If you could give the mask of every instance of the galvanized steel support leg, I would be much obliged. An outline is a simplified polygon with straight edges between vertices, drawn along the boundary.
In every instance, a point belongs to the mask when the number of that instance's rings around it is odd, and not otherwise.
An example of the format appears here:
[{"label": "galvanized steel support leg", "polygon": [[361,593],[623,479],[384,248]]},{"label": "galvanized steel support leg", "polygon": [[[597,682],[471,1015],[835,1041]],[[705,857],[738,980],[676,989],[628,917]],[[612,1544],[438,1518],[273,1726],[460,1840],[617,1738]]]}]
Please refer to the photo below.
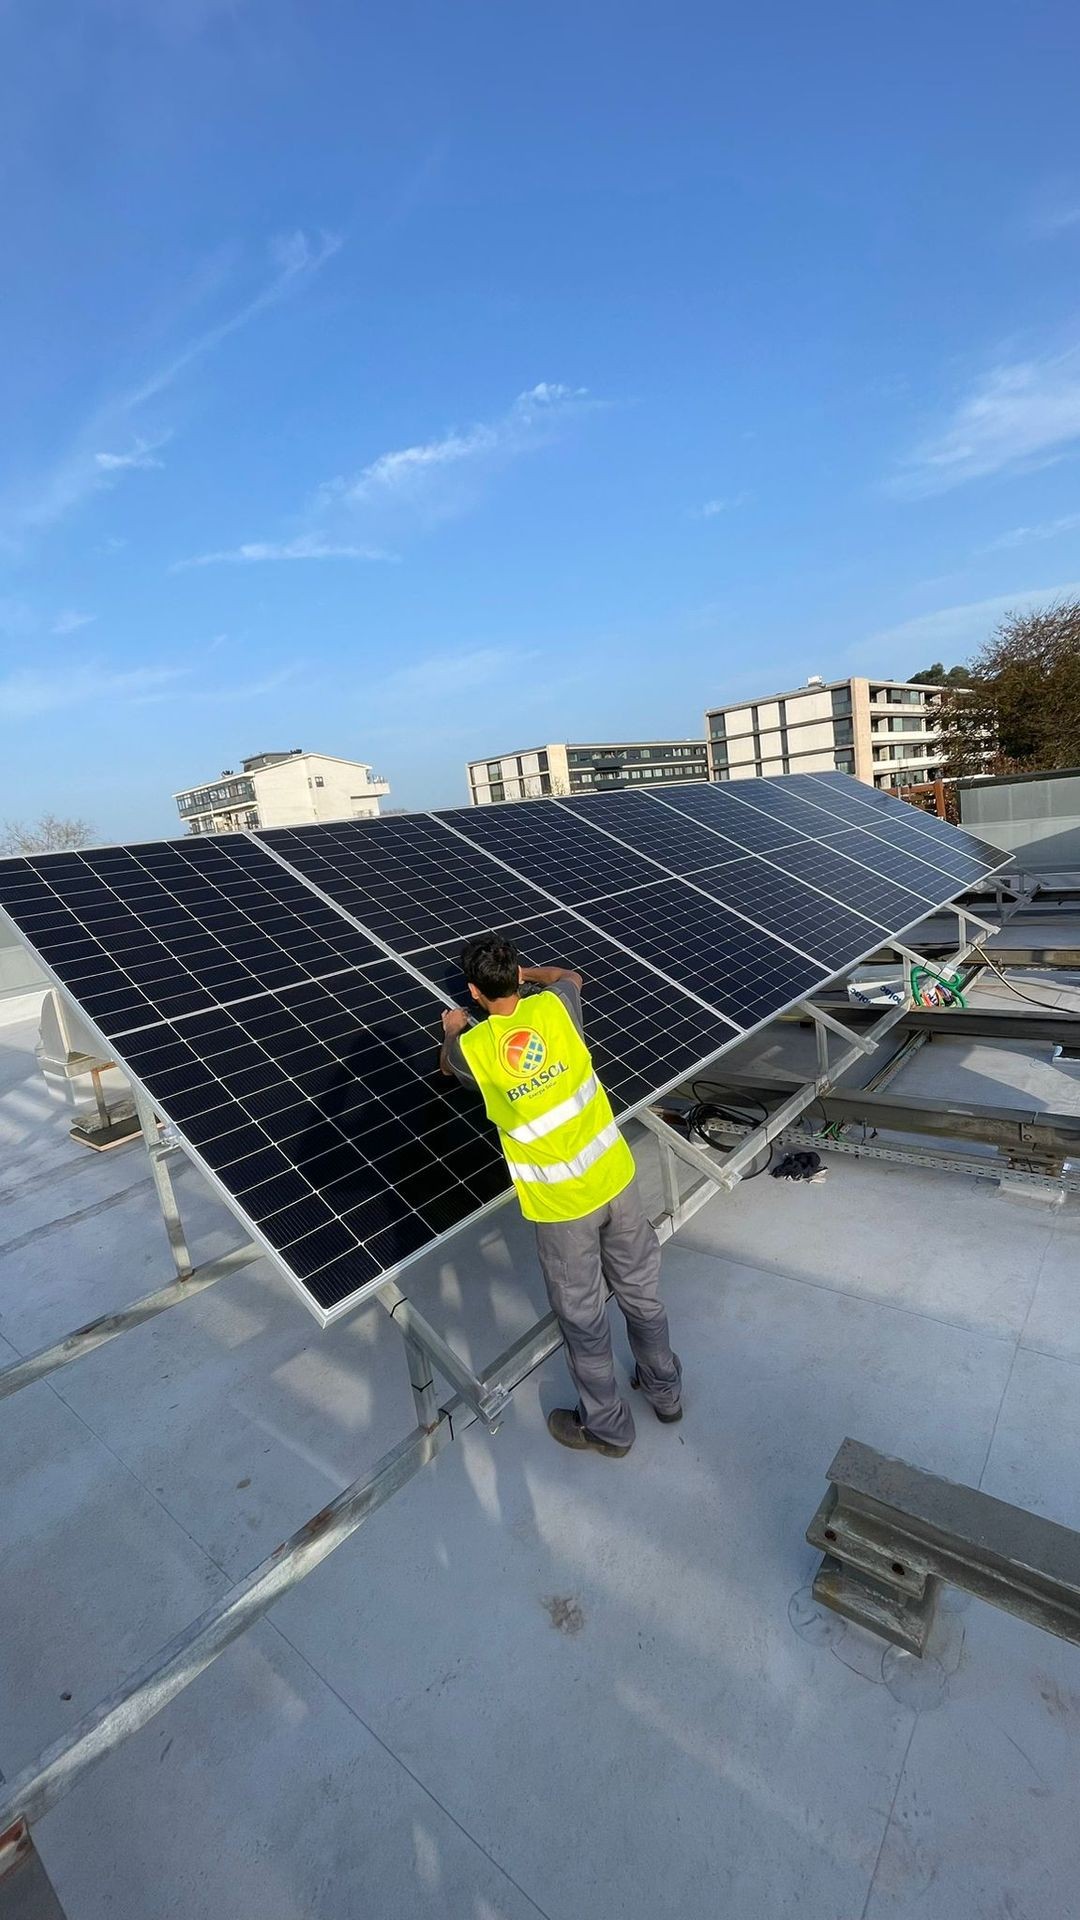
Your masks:
[{"label": "galvanized steel support leg", "polygon": [[680,1202],[680,1193],[678,1177],[678,1165],[669,1141],[659,1138],[658,1143],[662,1192],[666,1211],[673,1221],[678,1217]]},{"label": "galvanized steel support leg", "polygon": [[411,1302],[394,1281],[390,1280],[377,1289],[377,1295],[402,1334],[420,1348],[435,1370],[454,1387],[464,1401],[489,1430],[493,1432],[505,1407],[508,1395],[486,1386]]},{"label": "galvanized steel support leg", "polygon": [[91,1078],[98,1116],[102,1126],[107,1126],[110,1118],[108,1105],[101,1081],[102,1067],[96,1066],[91,1068]]},{"label": "galvanized steel support leg", "polygon": [[159,1128],[153,1108],[140,1093],[135,1093],[135,1105],[147,1150],[159,1203],[178,1277],[184,1281],[192,1274],[192,1265],[178,1203],[166,1159],[167,1153],[159,1138]]},{"label": "galvanized steel support leg", "polygon": [[440,1413],[431,1364],[425,1352],[411,1336],[406,1334],[404,1340],[407,1361],[416,1410],[418,1426],[426,1432],[432,1431],[439,1421]]}]

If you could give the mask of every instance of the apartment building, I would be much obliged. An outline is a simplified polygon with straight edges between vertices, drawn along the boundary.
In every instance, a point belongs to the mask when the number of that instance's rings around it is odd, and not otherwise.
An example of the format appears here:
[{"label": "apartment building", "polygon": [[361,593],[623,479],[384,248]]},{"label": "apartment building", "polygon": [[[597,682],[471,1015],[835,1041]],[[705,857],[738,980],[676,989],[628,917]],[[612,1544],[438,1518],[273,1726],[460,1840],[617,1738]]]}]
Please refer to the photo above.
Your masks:
[{"label": "apartment building", "polygon": [[929,781],[940,776],[940,687],[856,677],[830,682],[814,676],[802,688],[750,702],[738,702],[706,712],[710,779],[738,779],[773,774],[840,770],[877,787],[894,789]]},{"label": "apartment building", "polygon": [[476,805],[535,798],[548,794],[565,795],[667,780],[707,779],[709,765],[705,739],[640,742],[551,744],[467,763],[467,775],[470,803]]},{"label": "apartment building", "polygon": [[381,797],[390,793],[389,783],[373,773],[370,764],[295,749],[257,754],[242,760],[241,771],[225,770],[216,781],[177,792],[174,797],[182,820],[192,834],[307,824],[314,822],[378,816]]}]

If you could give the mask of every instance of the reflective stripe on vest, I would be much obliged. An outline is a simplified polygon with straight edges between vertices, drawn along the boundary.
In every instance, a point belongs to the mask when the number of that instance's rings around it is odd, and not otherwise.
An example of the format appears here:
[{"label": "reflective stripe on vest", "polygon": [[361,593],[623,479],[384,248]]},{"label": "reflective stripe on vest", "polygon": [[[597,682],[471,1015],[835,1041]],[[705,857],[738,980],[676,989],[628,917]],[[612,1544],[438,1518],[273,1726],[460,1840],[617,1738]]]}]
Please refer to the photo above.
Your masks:
[{"label": "reflective stripe on vest", "polygon": [[515,1180],[553,1184],[580,1177],[620,1139],[617,1123],[611,1122],[572,1160],[545,1166],[515,1162],[507,1158],[507,1165],[511,1175]]},{"label": "reflective stripe on vest", "polygon": [[522,1143],[539,1140],[578,1114],[583,1112],[595,1097],[598,1091],[598,1083],[595,1074],[591,1074],[583,1086],[565,1100],[533,1121],[516,1128],[506,1130],[504,1137]]},{"label": "reflective stripe on vest", "polygon": [[593,1067],[589,1049],[560,996],[546,991],[519,999],[510,1015],[494,1015],[462,1032],[460,1048],[482,1094],[488,1118],[495,1124],[524,1217],[539,1223],[575,1220],[601,1207],[626,1188],[635,1175],[633,1157],[616,1124],[608,1096]]}]

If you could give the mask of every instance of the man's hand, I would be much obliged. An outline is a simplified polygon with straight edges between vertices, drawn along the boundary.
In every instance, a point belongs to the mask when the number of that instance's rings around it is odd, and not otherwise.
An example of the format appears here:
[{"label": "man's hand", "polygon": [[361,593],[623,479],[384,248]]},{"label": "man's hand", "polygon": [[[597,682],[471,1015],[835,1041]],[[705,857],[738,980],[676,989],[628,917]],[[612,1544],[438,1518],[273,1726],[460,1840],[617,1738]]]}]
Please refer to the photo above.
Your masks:
[{"label": "man's hand", "polygon": [[461,1034],[469,1026],[469,1015],[464,1009],[453,1008],[444,1010],[442,1014],[442,1024],[444,1035],[449,1039]]}]

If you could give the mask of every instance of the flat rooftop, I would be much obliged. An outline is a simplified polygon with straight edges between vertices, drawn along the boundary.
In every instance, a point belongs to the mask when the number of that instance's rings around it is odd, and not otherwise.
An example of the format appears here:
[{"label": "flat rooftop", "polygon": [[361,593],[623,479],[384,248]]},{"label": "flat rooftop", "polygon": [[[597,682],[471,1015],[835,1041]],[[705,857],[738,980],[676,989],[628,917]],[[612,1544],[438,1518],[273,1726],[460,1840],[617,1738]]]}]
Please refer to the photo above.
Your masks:
[{"label": "flat rooftop", "polygon": [[[663,1914],[683,1920],[1051,1920],[1077,1911],[1080,1650],[981,1604],[948,1595],[924,1666],[807,1604],[816,1556],[802,1538],[845,1435],[1080,1528],[1080,1199],[1055,1209],[955,1175],[832,1156],[820,1187],[755,1178],[705,1207],[665,1250],[666,1295],[687,1378],[685,1422],[669,1430],[642,1412],[634,1451],[621,1463],[560,1452],[544,1432],[544,1412],[569,1396],[561,1354],[525,1381],[495,1438],[474,1427],[35,1827],[36,1843],[70,1920],[358,1920],[636,1920]],[[413,1426],[402,1342],[377,1304],[322,1334],[276,1271],[263,1261],[0,1405],[4,1551],[0,1556],[0,1768],[8,1779]],[[11,1003],[0,1036],[0,1358],[13,1359],[168,1280],[170,1257],[141,1144],[96,1156],[68,1139],[69,1114],[38,1073],[32,1007]],[[545,1304],[528,1231],[507,1207],[410,1270],[409,1294],[475,1366],[527,1329]],[[1080,1068],[1053,1064],[1048,1047],[934,1040],[891,1083],[896,1090],[1078,1110]],[[185,1163],[176,1181],[197,1258],[239,1242],[240,1230]],[[813,1041],[796,1030],[759,1039],[738,1064],[768,1064]],[[1023,988],[1080,1006],[1080,988],[1025,972]]]}]

